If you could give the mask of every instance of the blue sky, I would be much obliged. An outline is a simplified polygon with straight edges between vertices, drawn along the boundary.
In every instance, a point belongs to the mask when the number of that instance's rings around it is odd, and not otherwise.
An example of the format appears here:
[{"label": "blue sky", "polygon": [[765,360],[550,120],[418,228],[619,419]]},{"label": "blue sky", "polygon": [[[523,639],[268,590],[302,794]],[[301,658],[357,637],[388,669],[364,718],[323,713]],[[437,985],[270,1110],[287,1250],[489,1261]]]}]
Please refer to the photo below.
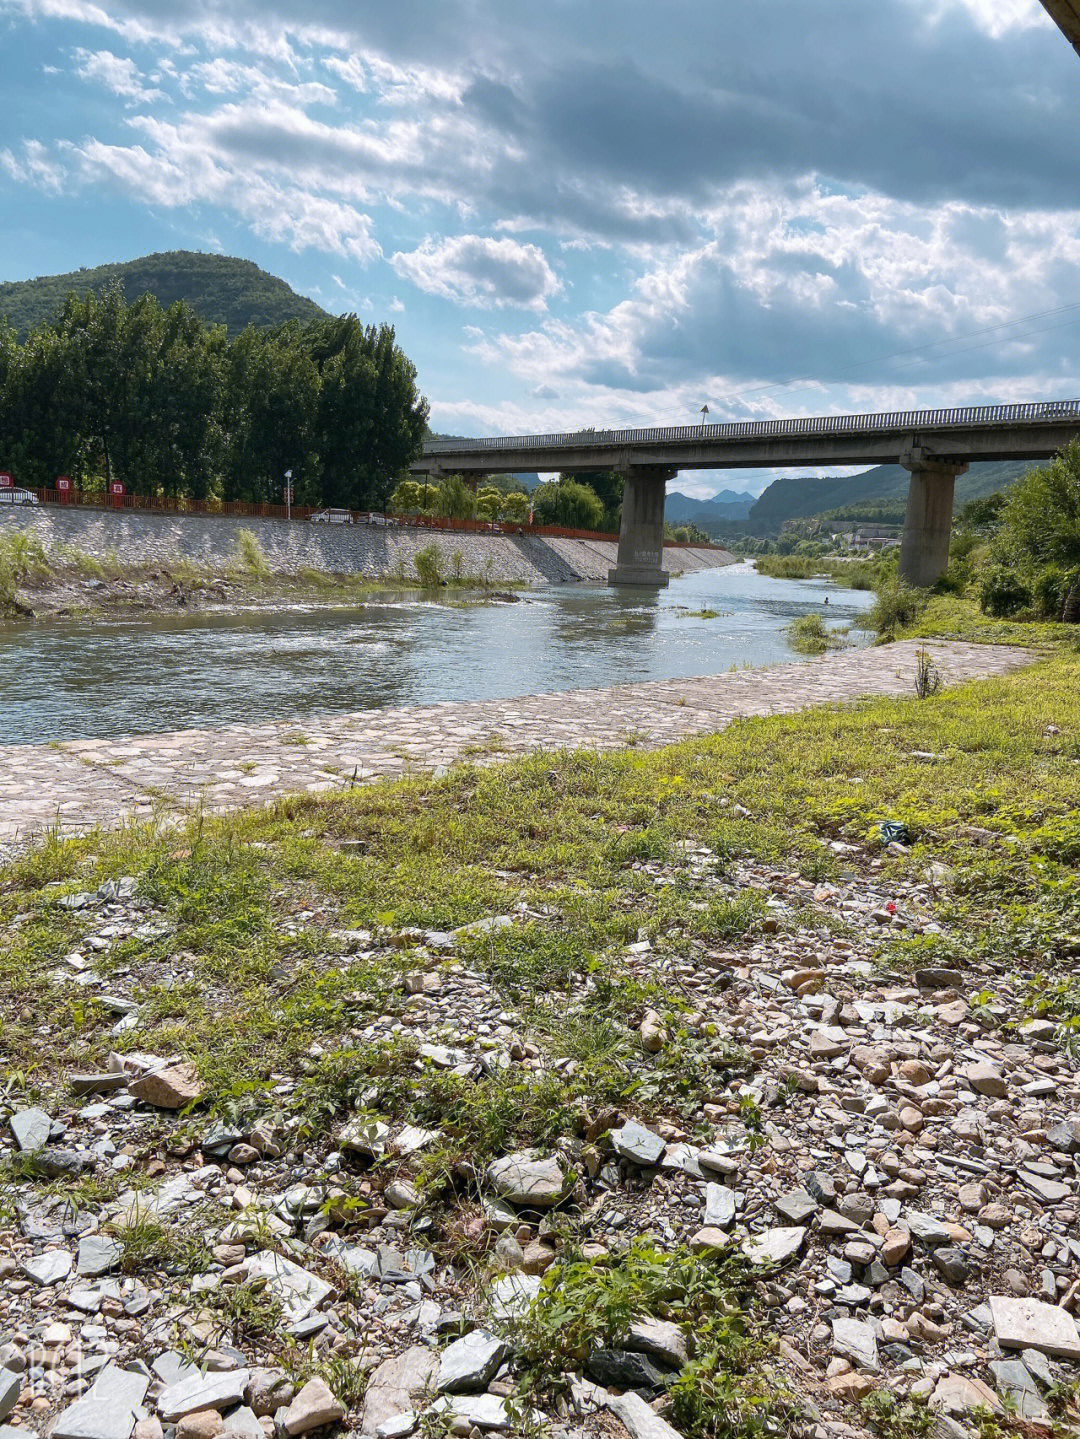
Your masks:
[{"label": "blue sky", "polygon": [[[693,421],[705,402],[716,419],[1080,395],[1080,171],[1076,143],[1080,64],[1034,0],[553,0],[310,0],[304,7],[249,0],[0,0],[0,279],[16,279],[181,247],[250,257],[329,309],[394,322],[441,430],[482,433]],[[762,475],[682,478],[685,492],[765,484]]]}]

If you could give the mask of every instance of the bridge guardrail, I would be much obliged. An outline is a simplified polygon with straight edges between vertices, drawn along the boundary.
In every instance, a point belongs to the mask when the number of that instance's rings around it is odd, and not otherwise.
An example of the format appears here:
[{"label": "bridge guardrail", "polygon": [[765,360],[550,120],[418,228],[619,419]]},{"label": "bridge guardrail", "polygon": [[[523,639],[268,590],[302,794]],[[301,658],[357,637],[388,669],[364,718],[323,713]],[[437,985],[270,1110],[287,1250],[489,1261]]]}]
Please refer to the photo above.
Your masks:
[{"label": "bridge guardrail", "polygon": [[471,440],[434,440],[425,445],[424,456],[480,450],[558,448],[580,445],[620,447],[627,445],[763,438],[842,433],[852,431],[889,432],[983,425],[1050,422],[1080,417],[1080,400],[1059,401],[821,417],[616,430],[585,430],[556,434],[496,437]]}]

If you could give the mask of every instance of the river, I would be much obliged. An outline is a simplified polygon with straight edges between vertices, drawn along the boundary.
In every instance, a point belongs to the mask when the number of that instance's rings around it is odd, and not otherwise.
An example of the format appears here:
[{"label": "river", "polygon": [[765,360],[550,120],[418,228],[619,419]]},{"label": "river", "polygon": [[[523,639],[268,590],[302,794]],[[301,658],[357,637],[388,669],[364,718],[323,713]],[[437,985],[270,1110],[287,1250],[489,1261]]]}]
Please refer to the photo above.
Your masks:
[{"label": "river", "polygon": [[[831,588],[823,580],[791,581],[759,577],[748,563],[678,578],[660,595],[621,592],[598,586],[561,586],[520,592],[516,603],[462,604],[431,602],[414,596],[374,600],[359,607],[151,618],[120,623],[78,621],[0,626],[0,743],[23,743],[206,727],[411,704],[494,698],[656,679],[670,679],[797,659],[784,634],[793,617],[820,611],[834,627],[856,626],[874,597],[867,593]],[[849,641],[868,644],[869,633],[853,628]]]}]

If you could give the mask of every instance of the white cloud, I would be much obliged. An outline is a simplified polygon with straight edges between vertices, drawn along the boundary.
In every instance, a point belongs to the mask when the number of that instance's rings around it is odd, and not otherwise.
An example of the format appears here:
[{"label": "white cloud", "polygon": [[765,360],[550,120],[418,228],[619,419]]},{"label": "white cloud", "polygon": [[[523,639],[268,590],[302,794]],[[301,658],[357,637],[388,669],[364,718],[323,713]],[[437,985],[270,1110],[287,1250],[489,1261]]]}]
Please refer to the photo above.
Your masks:
[{"label": "white cloud", "polygon": [[0,170],[13,180],[31,185],[45,192],[61,193],[66,177],[66,171],[38,140],[25,140],[19,153],[9,148],[0,150]]},{"label": "white cloud", "polygon": [[359,93],[373,94],[381,104],[403,106],[431,100],[443,105],[458,103],[465,83],[462,77],[452,72],[428,66],[401,66],[377,55],[351,53],[345,56],[331,54],[323,59],[324,67]]},{"label": "white cloud", "polygon": [[541,249],[534,244],[521,244],[509,238],[497,239],[475,235],[461,235],[440,240],[426,239],[418,249],[408,253],[396,252],[390,261],[397,273],[428,293],[435,294],[459,304],[487,308],[514,307],[535,310],[546,310],[548,300],[563,288]]},{"label": "white cloud", "polygon": [[605,312],[589,312],[573,320],[551,318],[526,333],[473,335],[470,349],[499,373],[509,370],[537,394],[554,381],[586,417],[615,405],[633,421],[665,420],[706,398],[717,415],[749,415],[897,405],[1070,391],[1080,387],[1080,364],[1066,358],[1057,326],[1080,323],[1080,312],[1023,319],[1080,297],[1080,213],[1014,213],[953,203],[932,215],[882,196],[849,197],[806,184],[784,193],[761,186],[741,187],[712,219],[712,238],[641,275],[630,296]]},{"label": "white cloud", "polygon": [[[938,21],[944,16],[959,9],[972,16],[981,29],[996,39],[1015,29],[1033,28],[1051,23],[1039,0],[938,0],[930,12]],[[913,0],[920,9],[925,4],[925,0]]]},{"label": "white cloud", "polygon": [[142,105],[167,98],[162,90],[146,83],[134,61],[129,57],[121,57],[108,50],[89,51],[77,48],[73,55],[77,61],[76,74],[87,82],[101,84],[112,93],[134,104]]},{"label": "white cloud", "polygon": [[141,145],[111,146],[95,140],[68,147],[82,183],[98,185],[107,180],[119,190],[166,209],[202,203],[239,214],[260,238],[285,244],[295,252],[309,248],[345,256],[365,265],[382,253],[371,232],[371,218],[347,202],[295,186],[279,183],[256,171],[220,162],[190,131],[156,124],[142,128],[151,129],[159,143],[151,150]]}]

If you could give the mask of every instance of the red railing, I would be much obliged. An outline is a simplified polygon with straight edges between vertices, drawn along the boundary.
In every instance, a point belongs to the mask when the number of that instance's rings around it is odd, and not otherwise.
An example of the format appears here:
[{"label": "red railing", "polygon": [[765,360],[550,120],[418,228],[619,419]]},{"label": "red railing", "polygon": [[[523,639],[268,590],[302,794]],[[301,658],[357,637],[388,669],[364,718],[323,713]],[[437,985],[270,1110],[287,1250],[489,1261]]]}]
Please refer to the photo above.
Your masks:
[{"label": "red railing", "polygon": [[[288,514],[284,505],[238,501],[202,500],[180,497],[105,494],[99,491],[67,490],[15,486],[34,495],[41,504],[101,509],[200,515],[219,517],[274,519],[284,521],[309,522],[314,514],[326,513],[327,507],[292,506]],[[614,542],[617,535],[561,526],[550,526],[505,521],[489,522],[475,519],[390,515],[377,512],[349,511],[352,524],[463,533],[502,534],[513,536],[536,536]],[[718,545],[701,543],[665,541],[666,548],[723,549]]]}]

